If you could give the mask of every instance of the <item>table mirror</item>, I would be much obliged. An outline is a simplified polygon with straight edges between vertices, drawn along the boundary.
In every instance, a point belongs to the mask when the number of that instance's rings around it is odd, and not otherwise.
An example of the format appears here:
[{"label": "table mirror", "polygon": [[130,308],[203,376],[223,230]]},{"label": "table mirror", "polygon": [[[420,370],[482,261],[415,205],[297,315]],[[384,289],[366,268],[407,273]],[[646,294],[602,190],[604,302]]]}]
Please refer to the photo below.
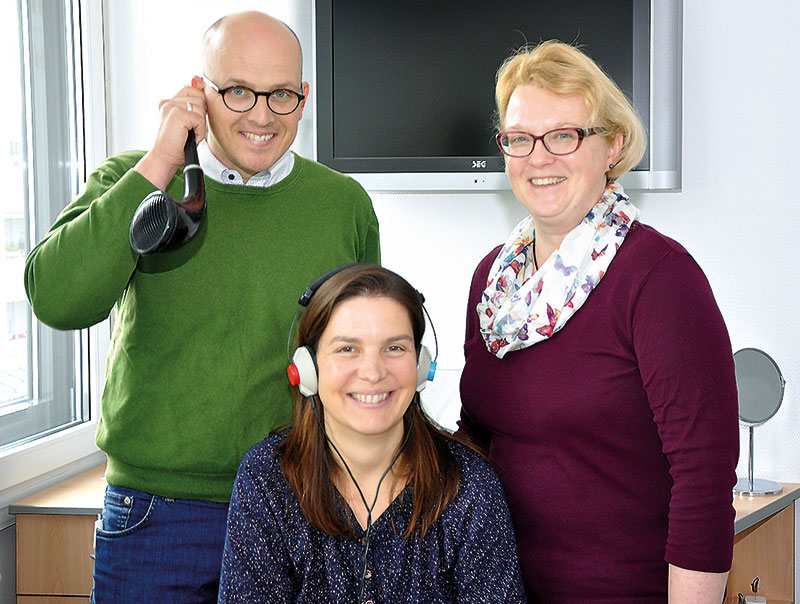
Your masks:
[{"label": "table mirror", "polygon": [[780,493],[783,487],[776,482],[754,478],[753,469],[754,427],[763,424],[777,413],[783,400],[785,382],[779,368],[773,359],[761,350],[753,348],[744,348],[733,354],[738,392],[739,412],[739,421],[749,428],[748,477],[739,477],[733,492],[749,495],[767,495]]}]

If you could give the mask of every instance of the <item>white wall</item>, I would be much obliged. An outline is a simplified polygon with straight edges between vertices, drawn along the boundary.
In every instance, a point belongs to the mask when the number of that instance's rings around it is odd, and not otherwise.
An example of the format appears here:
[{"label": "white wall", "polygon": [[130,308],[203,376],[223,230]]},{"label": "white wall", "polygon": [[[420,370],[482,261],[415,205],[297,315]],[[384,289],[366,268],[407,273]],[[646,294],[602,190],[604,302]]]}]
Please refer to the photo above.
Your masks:
[{"label": "white wall", "polygon": [[[633,196],[643,210],[642,219],[683,244],[695,257],[708,276],[729,329],[734,349],[760,347],[777,360],[787,382],[783,407],[766,425],[756,428],[755,476],[788,482],[800,482],[800,349],[800,320],[795,313],[800,286],[794,272],[800,252],[796,230],[800,220],[800,152],[794,123],[800,106],[800,84],[796,75],[800,44],[795,28],[800,24],[800,5],[793,0],[766,0],[755,6],[747,0],[684,0],[683,190],[678,193],[641,193]],[[426,403],[443,423],[452,426],[458,414],[458,377],[464,359],[461,350],[466,295],[472,271],[478,260],[504,238],[523,213],[509,192],[497,193],[378,193],[372,194],[381,225],[384,263],[407,277],[425,294],[439,334],[441,369],[434,384],[426,391]],[[272,12],[297,28],[309,55],[309,0],[274,3],[231,1],[222,6],[214,3],[115,0],[110,3],[108,37],[111,66],[109,74],[111,150],[147,147],[155,136],[158,100],[172,95],[199,70],[199,39],[204,27],[223,13],[254,7]],[[307,154],[311,112],[307,110],[300,149]],[[746,459],[747,443],[742,429],[742,459]],[[740,461],[739,475],[746,475],[746,465]],[[703,325],[687,325],[685,329],[702,330]]]}]

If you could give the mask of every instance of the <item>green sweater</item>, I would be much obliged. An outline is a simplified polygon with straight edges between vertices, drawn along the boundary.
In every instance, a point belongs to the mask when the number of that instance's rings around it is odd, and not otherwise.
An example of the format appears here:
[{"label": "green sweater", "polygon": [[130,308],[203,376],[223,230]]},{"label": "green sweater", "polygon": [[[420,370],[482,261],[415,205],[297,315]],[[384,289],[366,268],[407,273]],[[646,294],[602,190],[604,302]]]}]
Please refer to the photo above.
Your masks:
[{"label": "green sweater", "polygon": [[[299,297],[311,281],[329,268],[352,261],[380,262],[378,224],[369,197],[354,180],[297,155],[292,173],[280,182],[267,188],[227,185],[206,178],[207,214],[198,234],[185,247],[168,254],[139,257],[130,249],[128,235],[132,217],[139,204],[155,187],[132,168],[144,153],[128,152],[107,159],[89,178],[84,193],[66,208],[27,259],[25,281],[30,304],[41,321],[58,329],[81,329],[104,320],[116,304],[118,313],[108,357],[96,444],[108,454],[107,482],[168,497],[228,501],[241,456],[253,445],[290,418],[291,393],[285,373],[289,333]],[[166,191],[176,200],[183,196],[183,179],[179,171]]]}]

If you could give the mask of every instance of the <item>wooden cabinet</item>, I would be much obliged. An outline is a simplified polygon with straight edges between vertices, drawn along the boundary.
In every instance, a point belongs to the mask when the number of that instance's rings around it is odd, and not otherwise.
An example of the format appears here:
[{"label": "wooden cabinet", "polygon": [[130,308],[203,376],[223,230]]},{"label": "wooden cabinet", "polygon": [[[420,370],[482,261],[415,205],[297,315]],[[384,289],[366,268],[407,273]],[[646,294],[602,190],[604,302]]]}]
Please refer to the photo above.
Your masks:
[{"label": "wooden cabinet", "polygon": [[[784,484],[783,492],[777,495],[752,497],[734,494],[734,505],[736,512],[733,564],[728,578],[726,602],[735,604],[739,601],[736,594],[764,596],[769,604],[789,604],[794,602],[794,587],[795,564],[794,560],[795,514],[795,502],[800,496],[800,485]],[[758,591],[752,591],[754,582]]]},{"label": "wooden cabinet", "polygon": [[104,479],[105,466],[101,465],[59,484],[9,506],[9,512],[16,515],[16,544],[17,604],[89,604],[92,589],[94,524],[101,511],[106,483]]}]

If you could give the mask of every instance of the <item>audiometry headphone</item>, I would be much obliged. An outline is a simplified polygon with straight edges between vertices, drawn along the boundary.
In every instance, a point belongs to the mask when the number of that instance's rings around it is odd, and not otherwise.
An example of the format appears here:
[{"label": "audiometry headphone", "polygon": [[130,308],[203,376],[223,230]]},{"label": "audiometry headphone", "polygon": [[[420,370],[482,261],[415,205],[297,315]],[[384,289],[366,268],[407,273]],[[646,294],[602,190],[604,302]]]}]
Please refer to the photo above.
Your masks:
[{"label": "audiometry headphone", "polygon": [[[314,352],[309,346],[301,346],[296,349],[287,368],[287,374],[290,384],[298,387],[301,394],[307,397],[312,397],[318,393],[318,369]],[[421,392],[429,382],[434,379],[438,354],[438,342],[436,338],[436,333],[427,310],[424,305],[424,296],[418,292],[423,303],[422,308],[427,317],[433,331],[436,348],[436,357],[432,357],[430,352],[426,346],[422,345],[417,357],[417,392]],[[298,300],[298,304],[303,308],[307,306],[315,293],[329,278],[345,269],[363,263],[350,263],[335,268],[323,274],[312,282]],[[287,345],[287,356],[291,344],[292,330],[291,328]],[[292,323],[292,329],[300,310],[299,308]]]}]

